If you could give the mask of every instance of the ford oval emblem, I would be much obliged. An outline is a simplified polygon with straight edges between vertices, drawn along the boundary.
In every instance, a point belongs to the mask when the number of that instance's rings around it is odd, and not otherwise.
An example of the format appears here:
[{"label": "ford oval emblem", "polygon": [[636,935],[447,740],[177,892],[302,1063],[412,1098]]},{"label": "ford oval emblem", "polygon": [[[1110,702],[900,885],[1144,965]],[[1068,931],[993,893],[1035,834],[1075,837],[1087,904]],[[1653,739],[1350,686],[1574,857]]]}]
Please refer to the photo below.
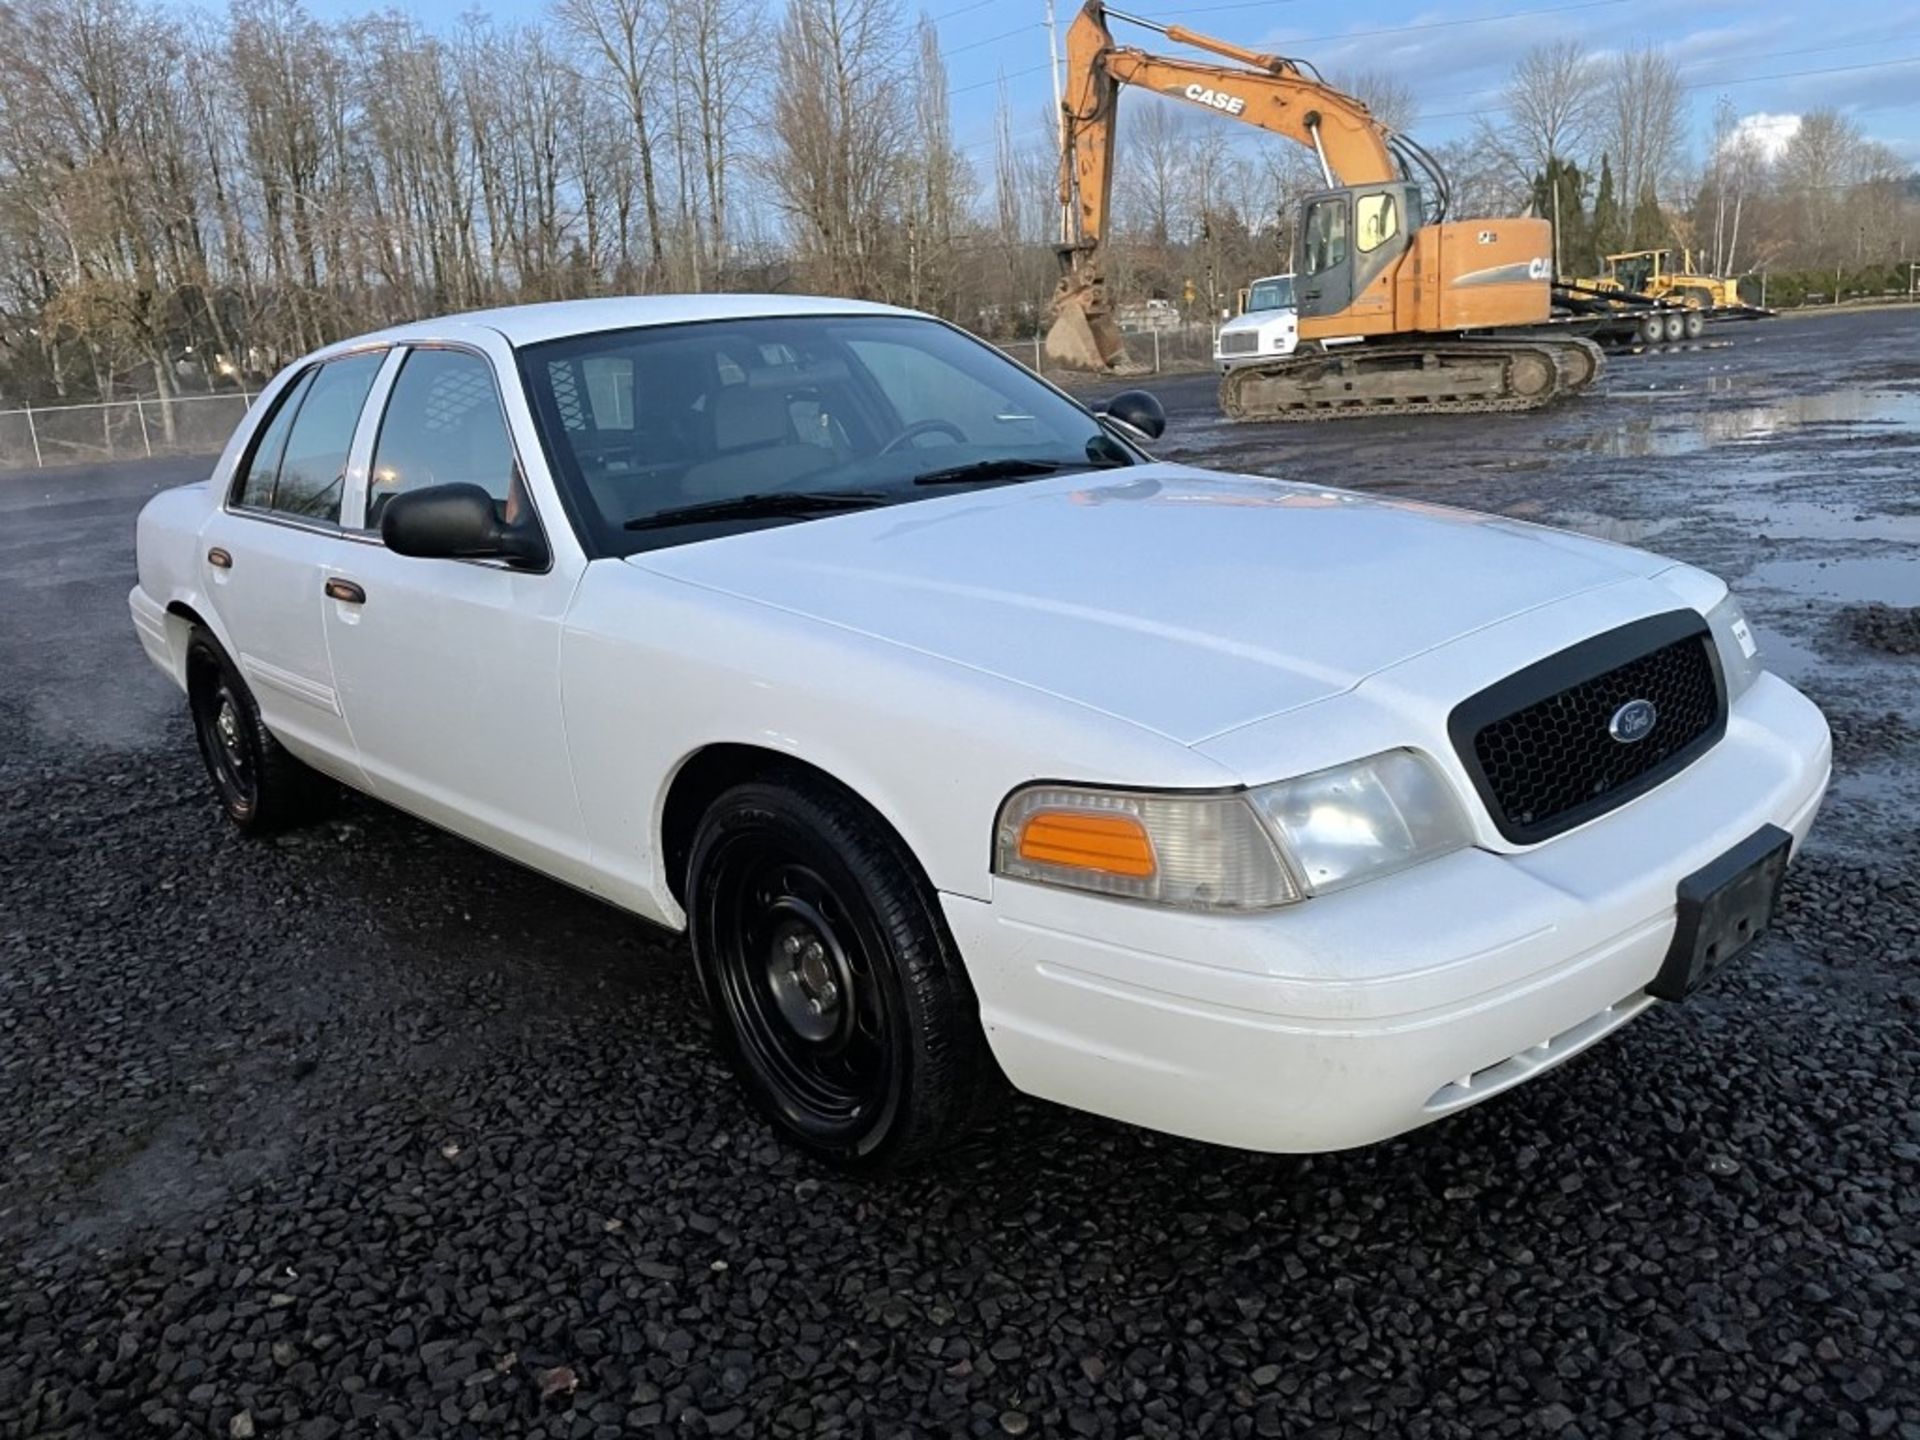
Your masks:
[{"label": "ford oval emblem", "polygon": [[1615,741],[1622,744],[1633,744],[1645,739],[1654,729],[1657,723],[1657,709],[1650,700],[1638,698],[1624,703],[1613,714],[1608,724],[1608,732]]}]

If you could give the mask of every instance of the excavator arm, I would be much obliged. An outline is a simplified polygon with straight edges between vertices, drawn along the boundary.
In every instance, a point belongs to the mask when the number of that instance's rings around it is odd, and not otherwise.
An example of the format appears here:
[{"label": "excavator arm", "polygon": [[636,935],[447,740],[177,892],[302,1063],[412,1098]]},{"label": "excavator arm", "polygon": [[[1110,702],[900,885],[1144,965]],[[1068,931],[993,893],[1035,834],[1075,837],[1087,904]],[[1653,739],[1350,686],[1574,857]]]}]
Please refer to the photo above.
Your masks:
[{"label": "excavator arm", "polygon": [[[1250,50],[1175,25],[1167,26],[1107,9],[1099,0],[1088,0],[1068,31],[1060,183],[1063,219],[1062,274],[1054,302],[1056,319],[1047,339],[1048,353],[1063,363],[1091,369],[1116,369],[1127,363],[1125,345],[1106,299],[1101,250],[1111,213],[1118,91],[1125,84],[1158,91],[1285,137],[1314,150],[1328,185],[1359,185],[1394,179],[1402,173],[1400,140],[1359,101],[1322,82],[1303,62]],[[1230,65],[1155,54],[1115,44],[1107,23],[1108,14],[1164,35],[1170,41],[1222,56]]]}]

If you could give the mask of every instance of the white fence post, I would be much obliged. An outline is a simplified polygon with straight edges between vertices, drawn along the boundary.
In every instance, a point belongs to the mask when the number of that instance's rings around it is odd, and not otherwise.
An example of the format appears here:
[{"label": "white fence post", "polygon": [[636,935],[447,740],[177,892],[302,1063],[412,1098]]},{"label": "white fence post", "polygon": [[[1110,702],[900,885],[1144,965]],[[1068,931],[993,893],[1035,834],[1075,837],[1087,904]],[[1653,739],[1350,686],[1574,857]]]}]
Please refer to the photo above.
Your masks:
[{"label": "white fence post", "polygon": [[145,448],[146,456],[151,459],[153,453],[148,426],[144,414],[144,406],[143,401],[136,397],[136,408]]},{"label": "white fence post", "polygon": [[1156,325],[1153,330],[1154,373],[1160,373],[1161,363],[1160,328]]},{"label": "white fence post", "polygon": [[36,468],[44,468],[44,461],[30,404],[25,411],[31,440],[35,457]]},{"label": "white fence post", "polygon": [[1036,374],[1041,373],[1041,354],[1042,340],[1040,335],[1036,333],[1034,340],[1035,359],[1033,368]]}]

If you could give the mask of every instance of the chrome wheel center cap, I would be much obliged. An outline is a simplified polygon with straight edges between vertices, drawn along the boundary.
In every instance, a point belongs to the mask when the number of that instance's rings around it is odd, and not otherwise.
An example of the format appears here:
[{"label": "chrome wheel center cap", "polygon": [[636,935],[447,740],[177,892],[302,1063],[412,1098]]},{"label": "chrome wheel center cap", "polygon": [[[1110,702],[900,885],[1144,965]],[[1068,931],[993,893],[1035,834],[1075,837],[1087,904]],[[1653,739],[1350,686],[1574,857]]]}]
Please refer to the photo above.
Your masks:
[{"label": "chrome wheel center cap", "polygon": [[223,745],[229,753],[238,756],[240,749],[240,740],[237,715],[230,699],[223,699],[221,708],[216,718],[215,727]]}]

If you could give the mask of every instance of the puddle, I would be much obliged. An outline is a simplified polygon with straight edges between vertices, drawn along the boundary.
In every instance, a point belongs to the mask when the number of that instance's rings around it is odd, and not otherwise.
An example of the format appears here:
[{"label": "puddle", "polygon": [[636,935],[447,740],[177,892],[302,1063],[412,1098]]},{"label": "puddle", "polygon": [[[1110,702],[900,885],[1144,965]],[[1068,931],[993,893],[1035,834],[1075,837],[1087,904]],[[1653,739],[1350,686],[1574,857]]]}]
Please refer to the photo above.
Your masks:
[{"label": "puddle", "polygon": [[1680,524],[1680,517],[1652,519],[1629,518],[1584,511],[1556,511],[1543,522],[1592,537],[1626,545],[1641,545]]},{"label": "puddle", "polygon": [[1813,650],[1764,625],[1756,625],[1755,631],[1760,663],[1768,670],[1793,683],[1798,683],[1826,663],[1825,658]]},{"label": "puddle", "polygon": [[1715,516],[1739,521],[1759,535],[1777,539],[1794,539],[1880,541],[1920,544],[1920,515],[1867,514],[1850,505],[1831,506],[1805,501],[1772,500],[1750,496],[1739,496],[1704,507]]},{"label": "puddle", "polygon": [[1756,404],[1728,400],[1683,419],[1653,414],[1632,417],[1610,429],[1566,437],[1567,448],[1620,458],[1646,458],[1690,454],[1715,445],[1753,443],[1801,427],[1823,425],[1871,425],[1920,430],[1920,394],[1877,389],[1838,391],[1802,396],[1791,396]]},{"label": "puddle", "polygon": [[1762,586],[1809,597],[1854,603],[1875,601],[1902,607],[1920,605],[1920,551],[1819,560],[1813,559],[1783,559],[1764,562],[1751,569],[1742,583],[1747,587]]}]

